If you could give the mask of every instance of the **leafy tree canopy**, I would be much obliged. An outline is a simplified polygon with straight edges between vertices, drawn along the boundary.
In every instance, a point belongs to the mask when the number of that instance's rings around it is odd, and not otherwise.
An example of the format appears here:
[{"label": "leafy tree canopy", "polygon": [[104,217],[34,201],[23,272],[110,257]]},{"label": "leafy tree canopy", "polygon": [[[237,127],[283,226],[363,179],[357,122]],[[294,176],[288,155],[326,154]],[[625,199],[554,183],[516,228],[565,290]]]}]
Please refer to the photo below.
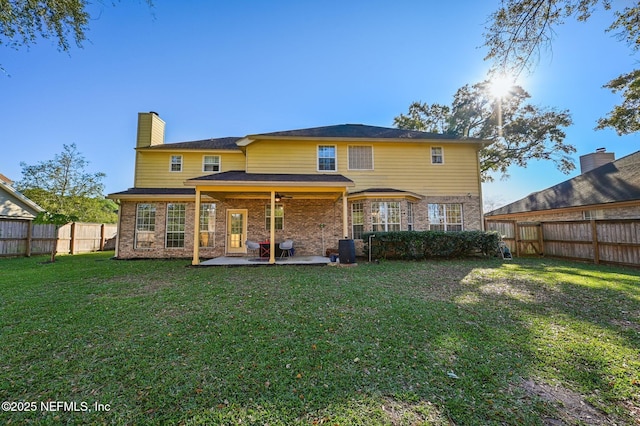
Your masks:
[{"label": "leafy tree canopy", "polygon": [[63,152],[55,155],[54,159],[31,165],[22,162],[22,179],[16,184],[16,188],[50,213],[78,218],[79,221],[114,223],[117,219],[117,206],[111,201],[104,198],[103,194],[104,186],[101,181],[106,175],[101,172],[93,173],[86,171],[88,163],[78,150],[75,144],[63,145]]},{"label": "leafy tree canopy", "polygon": [[564,142],[565,134],[562,128],[573,124],[569,112],[535,106],[526,102],[530,96],[521,86],[511,86],[507,95],[497,98],[491,94],[491,82],[484,81],[471,86],[465,85],[456,92],[451,106],[418,102],[411,103],[407,114],[401,114],[394,118],[394,125],[399,128],[416,130],[492,140],[492,144],[480,150],[480,164],[483,181],[492,181],[491,172],[498,172],[506,179],[509,166],[514,165],[526,167],[530,159],[553,161],[561,172],[568,173],[575,168],[574,160],[568,155],[576,152],[575,147]]},{"label": "leafy tree canopy", "polygon": [[[69,51],[72,44],[81,47],[86,38],[85,34],[88,29],[88,24],[92,17],[87,8],[93,3],[87,0],[0,0],[0,46],[6,46],[17,49],[21,47],[33,45],[40,39],[54,39],[60,51]],[[153,5],[152,0],[146,0],[149,6]]]},{"label": "leafy tree canopy", "polygon": [[[555,29],[559,25],[563,24],[566,19],[576,19],[580,21],[587,21],[598,6],[606,10],[612,9],[612,2],[608,0],[504,0],[500,8],[490,16],[490,24],[485,33],[485,45],[489,50],[485,59],[492,60],[496,72],[517,75],[525,69],[531,70],[538,60],[542,50],[551,48]],[[621,135],[640,131],[640,70],[636,69],[617,78],[604,85],[615,93],[621,93],[623,102],[598,121],[597,129],[611,127]],[[606,31],[616,33],[619,39],[627,44],[634,53],[640,50],[640,3],[636,2],[618,2],[625,7],[614,11],[615,19]]]}]

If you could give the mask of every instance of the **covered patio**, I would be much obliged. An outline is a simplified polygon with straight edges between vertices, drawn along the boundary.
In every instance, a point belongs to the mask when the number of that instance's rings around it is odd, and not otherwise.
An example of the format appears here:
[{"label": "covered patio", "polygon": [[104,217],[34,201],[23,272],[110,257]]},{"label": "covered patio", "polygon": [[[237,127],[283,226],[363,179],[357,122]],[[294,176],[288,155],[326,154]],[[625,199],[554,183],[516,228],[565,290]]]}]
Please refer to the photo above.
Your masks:
[{"label": "covered patio", "polygon": [[[322,256],[310,256],[309,249],[302,257],[297,254],[289,259],[281,259],[276,255],[279,242],[276,233],[275,214],[271,214],[267,221],[267,232],[259,242],[249,237],[248,225],[256,225],[255,221],[249,222],[250,209],[245,206],[253,200],[266,200],[271,212],[275,212],[276,203],[285,198],[290,202],[304,202],[323,201],[339,206],[339,225],[336,230],[341,239],[349,234],[348,227],[347,190],[354,185],[353,181],[339,174],[290,174],[248,173],[241,171],[229,171],[187,180],[184,185],[195,187],[195,218],[194,223],[198,223],[200,208],[204,196],[230,204],[225,210],[226,220],[226,236],[223,256],[200,262],[200,234],[194,226],[193,265],[222,263],[233,264],[328,264],[330,259]],[[269,242],[267,258],[247,257],[246,240],[263,243]],[[317,216],[315,221],[300,221],[301,210],[298,214],[298,222],[305,227],[294,231],[302,238],[307,237],[321,221]],[[313,216],[312,206],[303,210]]]}]

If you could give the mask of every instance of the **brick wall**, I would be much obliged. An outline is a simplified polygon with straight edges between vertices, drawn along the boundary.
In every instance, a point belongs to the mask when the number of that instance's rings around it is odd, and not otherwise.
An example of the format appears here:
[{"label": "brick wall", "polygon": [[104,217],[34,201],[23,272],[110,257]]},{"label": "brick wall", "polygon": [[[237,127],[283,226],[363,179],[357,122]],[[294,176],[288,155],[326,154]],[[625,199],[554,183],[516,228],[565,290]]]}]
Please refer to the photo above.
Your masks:
[{"label": "brick wall", "polygon": [[[342,200],[318,199],[294,199],[284,199],[281,203],[284,207],[284,225],[282,230],[276,230],[276,243],[289,239],[294,239],[295,255],[324,255],[327,249],[338,249],[338,240],[343,239]],[[122,202],[119,229],[118,257],[123,259],[138,258],[191,258],[193,254],[194,213],[195,202],[186,202],[186,218],[185,243],[183,248],[165,248],[165,239],[167,202],[148,202],[156,205],[155,239],[154,248],[134,248],[137,202]],[[270,202],[266,199],[257,200],[241,199],[227,199],[223,202],[216,202],[215,232],[212,247],[200,247],[200,257],[206,259],[225,255],[227,218],[227,209],[247,209],[247,239],[258,242],[268,240],[270,233],[266,221],[266,207]],[[432,203],[461,203],[463,207],[463,225],[465,230],[481,230],[480,203],[479,197],[464,197],[426,197],[414,204],[414,230],[429,230],[427,204]],[[371,202],[380,201],[398,201],[380,198],[363,200],[365,211],[365,232],[372,230],[371,217]],[[401,230],[407,230],[407,200],[401,200]],[[356,250],[359,255],[363,255],[363,241],[356,240]],[[348,237],[351,238],[351,206],[349,202],[349,222]]]}]

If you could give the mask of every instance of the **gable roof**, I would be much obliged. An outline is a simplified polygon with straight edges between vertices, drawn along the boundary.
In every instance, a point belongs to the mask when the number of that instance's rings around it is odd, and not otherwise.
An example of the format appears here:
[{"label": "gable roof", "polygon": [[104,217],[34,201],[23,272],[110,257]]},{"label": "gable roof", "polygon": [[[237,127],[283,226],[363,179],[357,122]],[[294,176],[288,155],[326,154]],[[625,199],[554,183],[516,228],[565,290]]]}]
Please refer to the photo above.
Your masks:
[{"label": "gable roof", "polygon": [[6,179],[0,179],[0,217],[5,217],[23,219],[34,219],[36,215],[45,210],[28,198],[16,190],[9,184],[7,182],[8,178]]},{"label": "gable roof", "polygon": [[257,140],[266,139],[275,139],[288,138],[312,140],[335,139],[353,140],[362,139],[370,140],[399,141],[416,140],[414,141],[435,140],[444,140],[454,142],[459,142],[488,144],[491,141],[475,138],[461,138],[455,135],[434,133],[403,129],[382,127],[359,124],[344,124],[338,125],[275,132],[260,134],[249,135],[237,142],[239,146],[245,146]]},{"label": "gable roof", "polygon": [[640,150],[618,160],[604,165],[566,181],[541,191],[533,193],[524,198],[485,214],[485,216],[491,216],[566,208],[597,205],[610,203],[640,200]]}]

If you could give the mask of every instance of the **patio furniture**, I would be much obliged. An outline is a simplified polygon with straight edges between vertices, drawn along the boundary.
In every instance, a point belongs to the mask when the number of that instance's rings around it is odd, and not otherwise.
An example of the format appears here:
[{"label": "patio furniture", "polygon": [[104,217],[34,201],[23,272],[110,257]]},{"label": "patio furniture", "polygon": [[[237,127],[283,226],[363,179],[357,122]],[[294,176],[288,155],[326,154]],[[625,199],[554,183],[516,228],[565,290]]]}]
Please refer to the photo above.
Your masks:
[{"label": "patio furniture", "polygon": [[259,243],[260,249],[260,257],[263,258],[269,258],[270,256],[270,242],[268,241],[264,241]]},{"label": "patio furniture", "polygon": [[279,246],[280,250],[282,250],[281,256],[279,257],[283,257],[286,255],[287,257],[291,257],[293,252],[293,240],[284,240],[286,241],[280,243]]},{"label": "patio furniture", "polygon": [[261,247],[259,243],[253,241],[247,240],[246,242],[246,246],[248,250],[253,251],[251,252],[256,253]]}]

